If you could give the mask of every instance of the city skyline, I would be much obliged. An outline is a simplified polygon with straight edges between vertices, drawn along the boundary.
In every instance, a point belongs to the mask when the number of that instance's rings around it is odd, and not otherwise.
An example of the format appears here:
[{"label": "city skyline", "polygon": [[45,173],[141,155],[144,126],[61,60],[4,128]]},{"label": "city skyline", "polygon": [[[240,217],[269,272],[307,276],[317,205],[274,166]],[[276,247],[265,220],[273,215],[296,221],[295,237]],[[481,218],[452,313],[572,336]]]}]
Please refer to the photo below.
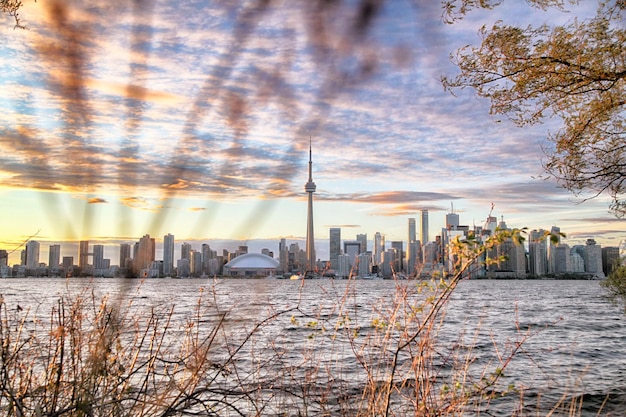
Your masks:
[{"label": "city skyline", "polygon": [[[608,213],[608,198],[601,196],[586,202],[540,177],[542,153],[546,135],[560,126],[557,120],[519,130],[507,120],[489,117],[488,103],[477,99],[471,91],[458,91],[456,97],[442,90],[440,75],[457,73],[448,56],[464,44],[477,44],[479,26],[515,16],[515,24],[559,23],[594,13],[594,5],[571,6],[575,13],[534,10],[525,3],[508,2],[492,11],[474,11],[452,26],[443,23],[438,2],[427,5],[386,4],[364,43],[354,45],[354,58],[372,57],[376,63],[366,81],[337,84],[337,72],[354,70],[350,59],[320,63],[302,26],[305,11],[296,5],[265,13],[249,38],[237,38],[237,13],[217,7],[199,11],[192,5],[162,1],[142,13],[120,7],[113,10],[96,3],[92,8],[69,3],[64,10],[33,2],[25,3],[20,17],[29,30],[15,30],[8,16],[0,27],[6,42],[0,48],[0,55],[7,68],[0,81],[0,170],[2,201],[0,205],[0,249],[11,250],[31,236],[40,242],[100,242],[106,245],[136,241],[146,233],[160,240],[168,233],[190,242],[212,241],[251,242],[305,241],[307,230],[307,194],[301,188],[307,181],[307,150],[314,141],[316,178],[314,233],[317,242],[327,242],[330,228],[342,228],[342,237],[385,232],[386,242],[406,241],[406,218],[421,220],[421,210],[429,210],[430,239],[440,232],[452,204],[467,226],[481,225],[495,206],[494,215],[504,215],[510,226],[547,229],[559,224],[573,245],[592,237],[604,246],[617,246],[624,238],[625,224]],[[71,41],[85,61],[76,67],[61,47]],[[57,30],[60,12],[65,12],[74,33]],[[91,28],[99,37],[92,39],[82,29]]]},{"label": "city skyline", "polygon": [[[143,236],[113,243],[109,241],[44,242],[33,239],[28,242],[34,244],[40,263],[46,264],[45,259],[52,259],[48,250],[54,250],[57,258],[72,257],[76,266],[83,268],[88,264],[95,267],[96,260],[95,247],[101,246],[98,259],[108,258],[111,265],[117,265],[116,260],[122,257],[123,246],[128,251],[124,257],[132,257],[132,244],[140,243],[147,238],[152,240],[155,261],[162,261],[166,271],[167,260],[171,255],[174,269],[177,260],[188,257],[190,251],[201,252],[206,245],[220,254],[223,250],[234,254],[243,246],[248,247],[248,253],[261,253],[266,250],[273,253],[275,259],[279,259],[280,245],[283,239],[287,245],[296,244],[306,253],[306,238],[283,238],[279,240],[260,239],[252,241],[252,246],[245,241],[212,239],[177,239],[171,232],[163,236],[151,236],[147,234]],[[392,248],[394,244],[401,244],[405,257],[404,261],[408,264],[411,250],[408,239],[390,240],[384,232],[378,231],[369,236],[367,233],[350,235],[343,233],[341,227],[334,227],[329,229],[329,238],[316,239],[315,248],[318,257],[316,261],[333,262],[333,246],[338,250],[337,254],[344,254],[344,244],[353,245],[364,240],[367,250],[375,260],[377,240],[381,238],[380,251]],[[536,241],[541,231],[549,231],[557,235],[563,231],[564,236],[559,237],[559,243],[564,243],[571,247],[577,245],[585,245],[590,237],[584,242],[568,239],[566,231],[557,226],[531,226],[522,234],[526,239],[524,245],[528,253],[530,249],[530,241]],[[463,222],[458,213],[446,213],[445,224],[455,229],[459,227],[472,229],[473,227]],[[422,234],[422,224],[418,228],[410,221],[416,218],[405,218],[405,226],[409,236]],[[507,220],[502,216],[498,217],[491,216],[477,227],[487,229],[495,227],[493,224]],[[432,243],[437,239],[441,239],[445,231],[438,229],[433,239],[426,242],[417,239],[420,249],[423,250],[425,243]],[[20,250],[8,257],[18,262],[9,262],[9,266],[20,263]],[[626,239],[611,247],[618,247],[622,253],[626,250]],[[27,243],[23,248],[24,253],[30,251]],[[507,224],[507,228],[520,228],[515,225]],[[32,255],[27,265],[33,267]],[[171,252],[167,255],[168,247],[173,245]],[[426,229],[431,229],[428,223]],[[358,246],[363,248],[363,242]],[[605,248],[610,245],[600,245]]]}]

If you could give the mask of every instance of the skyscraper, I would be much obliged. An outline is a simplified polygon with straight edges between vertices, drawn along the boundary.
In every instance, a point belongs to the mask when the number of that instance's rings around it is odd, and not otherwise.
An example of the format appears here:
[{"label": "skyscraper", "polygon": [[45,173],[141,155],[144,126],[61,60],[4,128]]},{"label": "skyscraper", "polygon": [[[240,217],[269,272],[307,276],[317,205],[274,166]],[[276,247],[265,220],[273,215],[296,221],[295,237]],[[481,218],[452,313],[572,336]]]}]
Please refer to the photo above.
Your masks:
[{"label": "skyscraper", "polygon": [[26,266],[29,268],[37,268],[39,265],[40,250],[40,246],[39,242],[30,240],[26,244]]},{"label": "skyscraper", "polygon": [[163,257],[163,272],[164,276],[172,276],[174,269],[174,258],[175,242],[174,235],[168,233],[168,234],[164,236]]},{"label": "skyscraper", "polygon": [[395,251],[394,262],[394,272],[396,273],[401,272],[404,268],[404,260],[403,241],[391,241],[391,248]]},{"label": "skyscraper", "polygon": [[130,244],[125,243],[121,243],[123,244],[120,244],[120,255],[119,264],[120,268],[126,268],[127,266],[127,262],[128,262],[132,259],[131,256],[131,251]]},{"label": "skyscraper", "polygon": [[155,243],[155,239],[146,234],[141,238],[136,246],[136,250],[134,254],[134,260],[133,265],[134,271],[139,277],[143,270],[147,269],[151,262],[155,260],[155,251],[156,247]]},{"label": "skyscraper", "polygon": [[305,271],[314,271],[315,267],[314,229],[313,226],[313,194],[316,190],[316,186],[312,178],[312,152],[311,143],[310,141],[309,156],[308,181],[305,185],[305,190],[308,195],[307,229],[306,240],[306,264]]},{"label": "skyscraper", "polygon": [[185,242],[186,243],[181,244],[181,254],[180,259],[186,259],[190,261],[191,263],[191,244],[189,244]]},{"label": "skyscraper", "polygon": [[331,269],[338,271],[339,267],[339,256],[341,253],[341,228],[330,228],[329,237],[329,255],[331,267]]},{"label": "skyscraper", "polygon": [[382,260],[385,249],[384,235],[383,237],[380,232],[376,232],[374,237],[373,260],[373,265],[378,265],[382,263],[383,259]]},{"label": "skyscraper", "polygon": [[102,245],[94,245],[93,250],[93,267],[97,270],[104,269],[104,246]]},{"label": "skyscraper", "polygon": [[420,240],[422,245],[428,244],[429,240],[429,229],[428,210],[421,210],[421,229]]},{"label": "skyscraper", "polygon": [[89,248],[89,242],[87,241],[80,241],[79,244],[79,267],[81,270],[86,269],[89,264],[89,255],[90,257]]},{"label": "skyscraper", "polygon": [[360,253],[366,253],[367,251],[367,234],[358,234],[356,235],[356,239],[359,243],[360,241]]},{"label": "skyscraper", "polygon": [[48,266],[51,268],[59,268],[61,259],[60,255],[61,249],[60,245],[56,244],[57,245],[50,245],[49,250],[49,259]]},{"label": "skyscraper", "polygon": [[408,227],[407,262],[407,272],[411,275],[414,271],[415,267],[417,250],[416,239],[416,222],[415,218],[408,218]]}]

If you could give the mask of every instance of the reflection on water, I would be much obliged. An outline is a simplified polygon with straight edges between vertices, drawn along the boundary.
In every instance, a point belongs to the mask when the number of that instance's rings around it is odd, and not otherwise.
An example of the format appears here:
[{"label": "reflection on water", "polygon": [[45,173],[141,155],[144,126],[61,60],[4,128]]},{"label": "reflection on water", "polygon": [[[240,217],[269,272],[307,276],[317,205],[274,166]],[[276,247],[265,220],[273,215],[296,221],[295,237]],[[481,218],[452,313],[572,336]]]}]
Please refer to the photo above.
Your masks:
[{"label": "reflection on water", "polygon": [[[270,368],[273,373],[306,372],[310,387],[334,386],[337,392],[358,394],[365,374],[360,360],[374,361],[386,359],[369,356],[364,339],[371,343],[377,340],[371,337],[376,319],[386,307],[393,304],[397,285],[413,287],[416,282],[307,280],[303,281],[271,280],[110,280],[11,279],[0,281],[0,291],[9,308],[30,309],[40,315],[46,313],[59,296],[87,291],[107,295],[127,308],[141,312],[148,308],[167,311],[173,306],[172,335],[179,334],[188,322],[196,320],[208,329],[222,318],[226,334],[223,357],[237,347],[242,348],[235,359],[238,369],[250,369],[255,378],[261,378]],[[623,311],[607,302],[597,281],[484,281],[462,281],[453,295],[438,333],[437,348],[439,371],[437,378],[446,379],[445,373],[455,368],[448,361],[466,358],[468,367],[477,379],[486,368],[494,369],[501,359],[514,352],[513,360],[508,363],[503,376],[504,386],[514,387],[516,395],[493,400],[489,412],[510,415],[519,402],[520,394],[524,397],[523,406],[528,413],[554,406],[561,399],[581,398],[581,415],[608,415],[623,409],[626,396],[626,330]],[[333,329],[345,317],[350,317],[350,328],[358,335],[353,339],[339,336]],[[262,322],[262,337],[241,346],[242,341]],[[308,361],[319,366],[316,370],[299,366]],[[300,383],[293,387],[303,389]]]}]

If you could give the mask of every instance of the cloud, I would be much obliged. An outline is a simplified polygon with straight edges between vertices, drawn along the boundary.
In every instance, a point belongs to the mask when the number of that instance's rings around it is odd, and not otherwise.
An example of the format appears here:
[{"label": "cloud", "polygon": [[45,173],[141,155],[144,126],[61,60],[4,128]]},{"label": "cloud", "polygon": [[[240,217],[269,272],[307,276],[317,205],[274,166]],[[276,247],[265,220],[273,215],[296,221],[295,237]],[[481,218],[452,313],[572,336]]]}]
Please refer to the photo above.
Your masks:
[{"label": "cloud", "polygon": [[93,197],[88,199],[88,204],[94,204],[103,203],[107,203],[107,201],[105,199],[97,197]]},{"label": "cloud", "polygon": [[132,196],[128,197],[121,197],[120,200],[122,204],[129,207],[147,211],[154,212],[158,212],[164,206],[162,205],[154,204],[147,199],[142,197],[135,197]]},{"label": "cloud", "polygon": [[366,193],[362,193],[322,194],[316,197],[317,200],[324,201],[336,201],[356,203],[396,204],[403,203],[414,203],[416,208],[425,206],[418,204],[421,202],[445,200],[455,200],[461,197],[452,194],[432,192],[404,191],[384,191],[386,192]]}]

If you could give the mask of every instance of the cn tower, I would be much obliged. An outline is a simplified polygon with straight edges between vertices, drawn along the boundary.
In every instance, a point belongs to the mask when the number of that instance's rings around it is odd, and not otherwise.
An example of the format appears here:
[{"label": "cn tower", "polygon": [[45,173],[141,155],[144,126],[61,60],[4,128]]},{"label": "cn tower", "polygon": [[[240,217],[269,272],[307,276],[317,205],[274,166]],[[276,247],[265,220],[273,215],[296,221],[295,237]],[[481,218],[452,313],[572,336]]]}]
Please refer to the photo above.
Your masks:
[{"label": "cn tower", "polygon": [[312,178],[312,158],[311,141],[310,139],[309,156],[309,165],[308,172],[309,174],[308,181],[305,186],[305,190],[308,194],[307,230],[306,241],[306,254],[307,258],[306,273],[315,271],[315,256],[314,239],[313,216],[313,194],[316,190],[316,186]]}]

